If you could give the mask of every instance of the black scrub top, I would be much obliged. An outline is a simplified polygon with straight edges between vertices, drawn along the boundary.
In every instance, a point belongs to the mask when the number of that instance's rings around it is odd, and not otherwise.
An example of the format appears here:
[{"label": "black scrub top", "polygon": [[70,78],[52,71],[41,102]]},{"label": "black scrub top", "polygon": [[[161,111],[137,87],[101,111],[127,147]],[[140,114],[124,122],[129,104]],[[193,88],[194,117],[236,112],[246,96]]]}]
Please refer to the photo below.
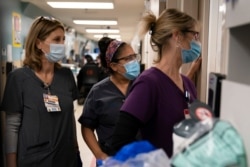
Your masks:
[{"label": "black scrub top", "polygon": [[[112,136],[115,126],[117,119],[118,121],[120,109],[126,97],[115,85],[111,82],[109,77],[108,77],[93,86],[86,99],[84,105],[82,114],[78,120],[82,125],[91,129],[96,129],[99,144],[101,148],[105,153],[109,155],[112,151],[110,147],[112,143]],[[129,88],[132,85],[130,84]]]},{"label": "black scrub top", "polygon": [[[44,84],[29,67],[24,67],[12,71],[8,76],[1,108],[4,111],[8,113],[21,113],[22,115],[21,126],[19,131],[18,144],[18,167],[58,167],[56,166],[64,167],[72,167],[76,166],[76,152],[75,145],[76,140],[74,116],[74,110],[73,102],[77,97],[77,89],[74,77],[72,71],[68,68],[55,69],[53,81],[49,87],[44,86]],[[43,96],[44,93],[48,93],[48,89],[52,95],[58,96],[61,112],[48,112],[45,106]]]}]

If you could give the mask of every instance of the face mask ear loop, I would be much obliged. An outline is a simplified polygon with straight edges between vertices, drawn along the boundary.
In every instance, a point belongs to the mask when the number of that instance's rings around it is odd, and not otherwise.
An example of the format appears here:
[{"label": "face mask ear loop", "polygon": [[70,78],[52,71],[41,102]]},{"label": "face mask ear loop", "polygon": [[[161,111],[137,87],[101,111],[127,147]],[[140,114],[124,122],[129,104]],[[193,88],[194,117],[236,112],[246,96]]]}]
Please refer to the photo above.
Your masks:
[{"label": "face mask ear loop", "polygon": [[176,46],[176,48],[180,48],[180,41],[177,41]]},{"label": "face mask ear loop", "polygon": [[47,53],[42,49],[39,50],[46,56],[48,53]]},{"label": "face mask ear loop", "polygon": [[[49,54],[46,52],[41,48],[40,51],[41,49],[41,51],[45,56]],[[50,49],[50,44],[44,43],[49,46]]]},{"label": "face mask ear loop", "polygon": [[181,48],[181,44],[180,37],[178,34],[176,46],[177,48]]},{"label": "face mask ear loop", "polygon": [[[120,66],[122,66],[125,70],[126,73],[126,68],[124,67],[125,66],[119,63],[115,63]],[[122,73],[118,70],[120,69],[116,70],[116,72],[122,75],[124,74]]]}]

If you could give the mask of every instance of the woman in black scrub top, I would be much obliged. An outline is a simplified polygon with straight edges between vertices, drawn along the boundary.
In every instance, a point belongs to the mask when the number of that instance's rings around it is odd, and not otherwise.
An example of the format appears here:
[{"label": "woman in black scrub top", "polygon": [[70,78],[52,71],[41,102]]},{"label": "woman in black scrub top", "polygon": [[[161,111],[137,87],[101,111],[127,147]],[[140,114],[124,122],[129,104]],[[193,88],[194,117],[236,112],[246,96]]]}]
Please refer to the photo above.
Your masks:
[{"label": "woman in black scrub top", "polygon": [[76,167],[77,163],[78,145],[77,145],[73,102],[77,97],[77,89],[73,74],[69,68],[62,68],[58,62],[65,56],[65,44],[64,46],[65,35],[64,26],[56,19],[49,17],[39,17],[32,23],[25,46],[25,55],[24,66],[11,72],[8,76],[3,99],[1,108],[6,114],[6,159],[7,167],[68,167]]}]

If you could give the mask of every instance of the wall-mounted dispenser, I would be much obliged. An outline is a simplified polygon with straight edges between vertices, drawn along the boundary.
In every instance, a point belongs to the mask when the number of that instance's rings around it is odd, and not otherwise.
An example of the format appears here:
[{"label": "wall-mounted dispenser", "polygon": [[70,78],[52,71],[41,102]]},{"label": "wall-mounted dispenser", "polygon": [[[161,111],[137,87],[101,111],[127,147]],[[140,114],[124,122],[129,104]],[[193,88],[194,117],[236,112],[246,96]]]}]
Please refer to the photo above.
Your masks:
[{"label": "wall-mounted dispenser", "polygon": [[226,78],[226,76],[222,74],[216,73],[211,72],[209,75],[209,82],[208,99],[208,105],[212,108],[215,117],[219,117],[220,115],[220,111],[221,93],[221,81]]}]

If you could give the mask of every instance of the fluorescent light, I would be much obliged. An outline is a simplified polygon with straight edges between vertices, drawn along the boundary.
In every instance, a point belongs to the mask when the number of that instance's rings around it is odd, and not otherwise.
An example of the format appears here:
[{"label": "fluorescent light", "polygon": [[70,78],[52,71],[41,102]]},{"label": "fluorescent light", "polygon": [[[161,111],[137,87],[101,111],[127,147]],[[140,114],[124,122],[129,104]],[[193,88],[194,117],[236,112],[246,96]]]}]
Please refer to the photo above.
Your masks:
[{"label": "fluorescent light", "polygon": [[[112,38],[116,39],[119,38],[120,40],[121,36],[119,35],[105,35],[106,36]],[[96,38],[101,38],[105,36],[103,35],[103,34],[98,34],[93,36]]]},{"label": "fluorescent light", "polygon": [[89,33],[103,33],[101,34],[106,33],[117,33],[121,32],[117,29],[86,29],[86,32]]},{"label": "fluorescent light", "polygon": [[114,9],[114,6],[112,2],[47,2],[47,4],[51,6],[53,8],[61,8],[78,9]]},{"label": "fluorescent light", "polygon": [[117,25],[117,21],[113,20],[74,20],[72,21],[76,24],[93,25]]}]

